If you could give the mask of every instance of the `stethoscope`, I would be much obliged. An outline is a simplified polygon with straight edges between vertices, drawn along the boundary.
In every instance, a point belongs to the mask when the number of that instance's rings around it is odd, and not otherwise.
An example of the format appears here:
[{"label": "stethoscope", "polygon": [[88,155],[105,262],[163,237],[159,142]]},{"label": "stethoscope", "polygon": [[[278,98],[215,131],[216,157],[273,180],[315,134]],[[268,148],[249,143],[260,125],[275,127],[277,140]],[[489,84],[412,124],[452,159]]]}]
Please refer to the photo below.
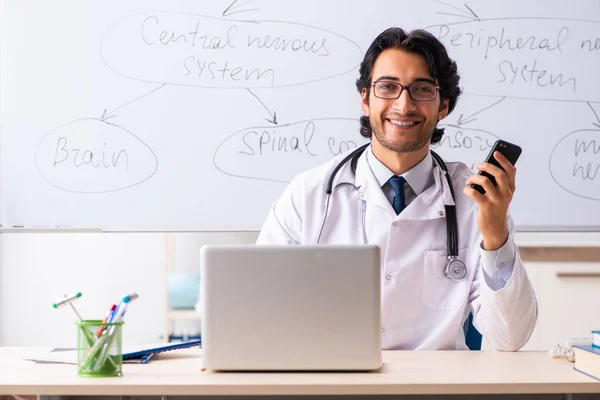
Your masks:
[{"label": "stethoscope", "polygon": [[[444,205],[447,233],[447,242],[448,262],[444,269],[445,276],[455,281],[459,281],[465,278],[467,274],[467,267],[458,257],[458,229],[456,211],[455,205]],[[325,224],[329,207],[330,198],[335,189],[344,185],[348,185],[357,190],[359,189],[350,182],[343,182],[333,187],[333,182],[338,172],[350,160],[352,172],[355,173],[358,160],[360,156],[370,143],[368,143],[357,148],[346,156],[335,167],[328,178],[326,189],[325,212],[317,240],[318,245]],[[438,154],[431,150],[431,155],[443,173],[446,179],[453,201],[455,202],[454,192],[451,179],[447,168],[443,160]],[[363,199],[362,214],[363,240],[366,245],[365,203]]]}]

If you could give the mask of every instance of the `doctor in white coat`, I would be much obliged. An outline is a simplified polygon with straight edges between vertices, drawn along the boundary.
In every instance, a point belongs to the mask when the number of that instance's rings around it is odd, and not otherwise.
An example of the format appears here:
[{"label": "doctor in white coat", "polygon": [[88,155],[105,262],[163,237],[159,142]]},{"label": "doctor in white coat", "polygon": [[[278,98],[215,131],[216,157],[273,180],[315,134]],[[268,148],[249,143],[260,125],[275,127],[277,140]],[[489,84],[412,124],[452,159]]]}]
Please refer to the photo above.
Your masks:
[{"label": "doctor in white coat", "polygon": [[[433,36],[422,30],[407,33],[399,28],[390,28],[377,37],[365,54],[356,84],[362,99],[361,135],[371,138],[371,143],[354,163],[347,161],[335,175],[331,196],[327,201],[325,192],[329,177],[345,155],[341,155],[321,166],[298,175],[273,204],[256,244],[377,244],[381,250],[382,286],[382,345],[384,349],[467,349],[462,327],[469,313],[473,313],[475,326],[495,349],[515,352],[528,341],[537,321],[537,300],[514,242],[514,226],[507,211],[515,190],[515,169],[498,151],[494,155],[505,171],[486,162],[476,167],[496,177],[497,187],[485,176],[475,175],[462,163],[446,163],[454,191],[454,199],[440,166],[431,155],[429,147],[441,139],[444,131],[435,126],[454,109],[460,91],[456,64],[449,58],[443,45]],[[446,205],[455,205],[457,217],[458,257],[466,266],[466,277],[452,280],[444,273],[448,260],[446,218]],[[487,192],[483,195],[469,186],[474,183],[482,186]]]}]

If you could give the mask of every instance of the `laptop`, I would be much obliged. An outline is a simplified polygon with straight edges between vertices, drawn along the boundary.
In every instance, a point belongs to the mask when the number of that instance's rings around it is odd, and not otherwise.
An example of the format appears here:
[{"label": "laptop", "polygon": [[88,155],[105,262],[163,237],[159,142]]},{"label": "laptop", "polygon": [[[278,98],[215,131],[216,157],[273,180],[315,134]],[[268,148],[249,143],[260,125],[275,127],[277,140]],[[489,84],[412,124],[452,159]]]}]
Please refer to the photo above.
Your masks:
[{"label": "laptop", "polygon": [[205,245],[201,249],[200,297],[203,367],[213,370],[346,370],[373,370],[381,367],[381,306],[380,251],[376,245],[315,245],[311,246],[239,245]]}]

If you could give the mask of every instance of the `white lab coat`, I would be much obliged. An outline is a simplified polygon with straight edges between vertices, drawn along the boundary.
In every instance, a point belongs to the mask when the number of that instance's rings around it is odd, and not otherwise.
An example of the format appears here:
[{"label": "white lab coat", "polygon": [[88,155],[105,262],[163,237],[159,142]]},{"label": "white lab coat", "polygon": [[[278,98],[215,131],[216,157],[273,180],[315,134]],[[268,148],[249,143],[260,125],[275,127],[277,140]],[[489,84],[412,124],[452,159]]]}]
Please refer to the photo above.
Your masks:
[{"label": "white lab coat", "polygon": [[[474,202],[462,193],[465,182],[471,173],[465,165],[460,163],[447,163],[455,191],[459,239],[459,257],[467,265],[468,273],[464,280],[457,282],[447,278],[443,271],[447,263],[446,230],[443,204],[453,204],[452,197],[439,167],[433,167],[434,183],[406,207],[400,215],[396,215],[365,159],[367,150],[359,157],[355,175],[348,163],[337,173],[326,219],[319,244],[363,244],[365,234],[368,243],[378,245],[381,250],[382,288],[382,349],[467,349],[462,328],[469,311],[473,313],[475,326],[497,350],[516,351],[528,341],[537,320],[537,300],[517,250],[512,274],[502,289],[495,291],[489,287],[480,264],[481,236],[476,223],[477,208]],[[345,155],[342,155],[321,166],[298,175],[273,205],[257,240],[257,244],[315,244],[325,216],[325,191],[326,183],[333,169]],[[509,217],[510,241],[514,240],[514,227]]]}]

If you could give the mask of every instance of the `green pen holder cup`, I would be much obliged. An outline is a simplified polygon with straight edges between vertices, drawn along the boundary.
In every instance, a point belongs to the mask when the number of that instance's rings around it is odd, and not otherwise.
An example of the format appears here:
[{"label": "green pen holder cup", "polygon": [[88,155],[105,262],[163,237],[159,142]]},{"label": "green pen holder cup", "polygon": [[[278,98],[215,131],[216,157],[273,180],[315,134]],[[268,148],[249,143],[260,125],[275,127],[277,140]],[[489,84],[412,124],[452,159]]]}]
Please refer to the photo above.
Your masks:
[{"label": "green pen holder cup", "polygon": [[78,334],[77,349],[77,368],[78,376],[83,377],[115,377],[122,376],[122,330],[123,322],[104,323],[100,320],[86,320],[84,321],[76,322]]}]

